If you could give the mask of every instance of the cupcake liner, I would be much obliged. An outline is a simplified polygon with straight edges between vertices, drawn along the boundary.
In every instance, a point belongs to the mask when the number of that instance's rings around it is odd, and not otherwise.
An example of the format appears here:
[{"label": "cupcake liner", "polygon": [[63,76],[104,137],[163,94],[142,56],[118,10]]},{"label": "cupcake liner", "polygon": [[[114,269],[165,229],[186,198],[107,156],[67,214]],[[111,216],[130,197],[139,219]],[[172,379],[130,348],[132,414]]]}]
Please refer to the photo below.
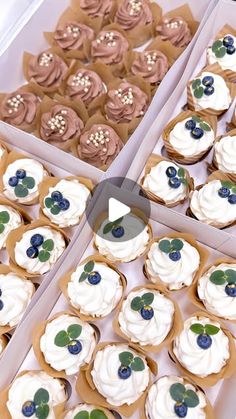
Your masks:
[{"label": "cupcake liner", "polygon": [[158,291],[170,300],[174,304],[174,308],[173,323],[171,328],[168,334],[164,340],[158,345],[140,345],[140,343],[131,341],[131,338],[129,337],[123,332],[119,323],[119,315],[122,309],[123,303],[127,296],[123,296],[123,297],[118,306],[118,308],[113,321],[113,327],[116,334],[120,337],[126,340],[138,349],[141,347],[144,351],[156,353],[160,352],[164,347],[169,346],[176,336],[182,331],[183,327],[183,323],[181,313],[179,308],[176,302],[171,298],[169,293],[165,289],[165,288],[160,285],[149,284],[145,284],[140,286],[133,288],[129,291],[129,294],[134,291],[137,291],[143,289],[154,290]]},{"label": "cupcake liner", "polygon": [[231,123],[233,125],[232,130],[235,126],[236,128],[236,107],[235,107],[232,118]]},{"label": "cupcake liner", "polygon": [[199,245],[196,241],[193,236],[187,233],[173,232],[172,233],[164,234],[157,238],[155,238],[150,242],[144,263],[143,268],[143,272],[146,278],[152,282],[158,287],[160,286],[163,287],[166,292],[171,292],[180,291],[186,288],[188,286],[185,286],[179,290],[169,290],[168,285],[161,280],[159,276],[155,277],[155,283],[152,276],[148,273],[147,264],[148,253],[150,250],[153,244],[158,242],[166,237],[171,239],[175,239],[177,238],[182,239],[186,241],[198,251],[200,258],[200,262],[199,267],[193,277],[192,284],[196,283],[198,276],[202,274],[204,268],[209,256],[209,253],[206,248]]},{"label": "cupcake liner", "polygon": [[[173,130],[176,124],[188,118],[190,118],[194,115],[198,116],[202,118],[201,112],[196,112],[188,110],[187,111],[181,112],[178,116],[171,120],[165,128],[163,132],[163,140],[168,156],[172,159],[179,163],[186,165],[193,164],[198,162],[204,158],[208,153],[212,147],[212,146],[205,150],[193,156],[185,156],[181,154],[176,150],[174,148],[170,142],[169,139],[170,132]],[[214,132],[215,137],[216,136],[217,126],[217,120],[216,116],[210,115],[205,115],[203,119],[205,121],[210,125]]]},{"label": "cupcake liner", "polygon": [[[211,173],[212,172],[216,170],[220,170],[218,166],[218,165],[215,154],[215,149],[214,151],[212,163],[208,165],[208,169]],[[228,132],[223,135],[217,137],[215,141],[215,143],[219,142],[221,139],[227,136],[236,136],[236,129],[234,129]],[[236,173],[224,172],[232,182],[236,183]]]},{"label": "cupcake liner", "polygon": [[[50,112],[54,105],[62,105],[69,108],[73,109],[85,125],[88,119],[88,114],[86,109],[82,101],[77,100],[76,102],[62,97],[58,95],[54,95],[54,99],[48,98],[50,97],[45,96],[42,102],[41,101],[39,116],[37,122],[37,126],[36,130],[35,135],[43,141],[46,141],[41,138],[40,130],[41,122],[42,117],[44,113]],[[65,141],[52,141],[49,139],[48,143],[49,143],[65,151],[69,151],[78,140],[80,132],[69,139]]]},{"label": "cupcake liner", "polygon": [[8,154],[10,151],[8,147],[4,141],[4,139],[0,138],[0,148],[4,149],[2,157],[0,159],[0,169],[1,171],[1,167],[5,165],[7,158]]},{"label": "cupcake liner", "polygon": [[[83,13],[80,9],[77,9],[76,12],[69,6],[60,17],[57,23],[57,26],[63,24],[67,23],[69,21],[73,21],[84,24],[88,26],[94,30],[95,34],[97,34],[101,28],[102,23],[101,18],[92,19],[87,15]],[[71,50],[67,51],[59,47],[54,39],[56,28],[54,32],[45,32],[44,35],[48,43],[53,47],[60,48],[62,55],[67,59],[77,59],[87,61],[90,59],[90,47],[91,41],[87,38],[83,44],[83,50]]]},{"label": "cupcake liner", "polygon": [[186,196],[184,199],[169,204],[165,203],[165,201],[148,190],[143,186],[144,179],[150,172],[151,168],[155,166],[162,161],[167,161],[171,163],[171,161],[170,160],[159,155],[153,154],[151,154],[148,159],[145,168],[145,173],[143,177],[140,182],[140,183],[146,194],[148,198],[149,199],[154,202],[158,203],[165,206],[169,208],[171,208],[183,203],[183,202],[189,198],[190,191],[191,192],[194,188],[194,181],[192,177],[191,179],[189,172],[185,169],[184,168],[185,171],[186,179],[188,183],[188,188]]},{"label": "cupcake liner", "polygon": [[[93,404],[94,408],[95,409],[102,410],[106,416],[107,419],[122,419],[120,415],[118,415],[118,413],[111,410],[109,410],[103,407],[98,406]],[[57,418],[59,419],[65,419],[66,415],[72,411],[78,406],[81,404],[83,404],[83,402],[80,402],[82,403],[78,403],[75,407],[74,405],[72,408],[65,411]]]},{"label": "cupcake liner", "polygon": [[[87,315],[80,312],[80,310],[75,308],[71,303],[68,294],[67,288],[71,278],[72,273],[77,269],[75,268],[71,270],[66,274],[66,275],[62,277],[59,283],[60,288],[69,305],[70,310],[71,310],[79,316],[82,320],[87,321],[95,321],[104,319],[104,318],[108,316],[95,316]],[[123,288],[123,291],[122,296],[120,301],[122,301],[127,284],[127,281],[125,276],[120,272],[116,266],[107,259],[99,254],[94,254],[81,261],[78,266],[85,264],[89,261],[93,260],[94,261],[100,263],[105,264],[110,268],[116,272],[120,277],[120,282]],[[112,311],[116,310],[116,306]]]},{"label": "cupcake liner", "polygon": [[24,223],[25,222],[27,224],[32,222],[32,219],[28,213],[20,206],[4,197],[0,196],[0,205],[4,205],[12,207],[14,209],[20,213],[22,217]]},{"label": "cupcake liner", "polygon": [[61,233],[65,240],[66,247],[69,243],[69,239],[63,230],[54,225],[49,222],[46,222],[42,220],[38,220],[31,223],[27,225],[23,225],[16,229],[11,232],[10,233],[7,239],[6,246],[10,261],[9,264],[12,269],[18,274],[26,277],[31,278],[42,276],[38,273],[29,273],[23,268],[17,265],[14,252],[16,243],[21,240],[22,237],[25,232],[34,229],[38,227],[50,227],[54,230]]},{"label": "cupcake liner", "polygon": [[[118,345],[122,342],[103,342],[98,344],[94,352],[93,359],[89,366],[87,370],[83,371],[82,370],[78,376],[78,379],[76,383],[76,390],[79,395],[86,403],[97,404],[109,409],[113,408],[106,400],[97,390],[93,382],[91,372],[93,367],[93,363],[97,352],[102,349],[109,344],[114,345]],[[130,417],[136,410],[142,408],[146,395],[152,383],[151,380],[151,373],[155,375],[157,374],[157,365],[155,361],[150,358],[142,349],[138,348],[132,344],[127,345],[145,358],[150,369],[150,379],[148,387],[140,398],[130,405],[124,404],[120,406],[114,406],[115,410],[122,415]]]},{"label": "cupcake liner", "polygon": [[[48,364],[45,360],[44,355],[40,348],[40,340],[44,333],[47,325],[49,323],[62,315],[69,315],[77,318],[77,315],[68,311],[63,311],[57,313],[49,319],[41,322],[33,329],[32,336],[32,344],[35,356],[39,364],[41,369],[51,376],[58,378],[62,378],[66,379],[67,376],[64,370],[60,371],[56,370]],[[98,343],[100,339],[100,332],[98,328],[92,324],[91,325],[95,332],[96,338]],[[81,370],[87,369],[89,364],[85,364],[85,365],[80,367]]]},{"label": "cupcake liner", "polygon": [[[226,78],[226,74],[225,73],[217,63],[215,63],[215,64],[204,67],[196,76],[195,78],[188,83],[187,88],[187,100],[189,109],[195,111],[195,107],[192,93],[191,89],[191,85],[193,81],[194,80],[201,76],[202,72],[211,72],[216,74],[222,77],[225,81],[228,88],[230,92],[231,100],[231,104],[236,96],[236,85],[232,83]],[[203,116],[204,116],[208,114],[211,115],[219,116],[225,113],[229,109],[217,110],[210,108],[205,108],[207,109],[202,109],[198,112]]]},{"label": "cupcake liner", "polygon": [[115,5],[115,4],[113,5],[109,14],[103,17],[93,17],[89,15],[81,9],[80,4],[80,0],[71,0],[71,7],[74,11],[79,13],[79,15],[83,14],[90,17],[90,19],[94,20],[95,19],[100,19],[101,21],[102,26],[106,25],[107,24],[111,21],[111,16],[113,16]]},{"label": "cupcake liner", "polygon": [[190,379],[194,382],[201,387],[210,387],[215,385],[219,380],[224,379],[230,378],[235,373],[236,367],[236,349],[233,335],[231,333],[219,319],[211,314],[201,311],[199,311],[192,314],[193,318],[195,316],[199,318],[204,317],[208,317],[211,321],[215,321],[219,323],[222,330],[229,339],[229,347],[230,357],[226,364],[219,373],[211,374],[203,378],[191,373],[180,364],[173,351],[173,342],[169,349],[169,353],[171,358],[183,375]]},{"label": "cupcake liner", "polygon": [[[15,379],[14,379],[11,384],[0,392],[0,416],[5,419],[12,419],[12,417],[9,412],[7,406],[8,397],[9,391],[12,385],[16,378],[18,378],[28,373],[29,372],[35,372],[33,371],[27,371],[25,370],[16,375]],[[63,412],[65,407],[66,401],[60,404],[59,404],[53,408],[54,413],[56,418],[57,417]],[[69,399],[67,384],[69,388],[69,383],[67,382],[62,383],[64,384],[66,391],[68,399],[67,400]],[[36,374],[39,371],[35,371]]]},{"label": "cupcake liner", "polygon": [[2,353],[3,352],[7,345],[9,341],[9,337],[8,339],[7,335],[3,334],[1,335],[0,333],[0,338],[2,345],[3,349]]},{"label": "cupcake liner", "polygon": [[[0,163],[0,193],[3,194],[4,194],[4,187],[2,178],[8,166],[12,163],[17,160],[28,158],[33,158],[33,157],[25,155],[22,154],[15,151],[11,151],[7,156],[4,162],[3,161],[1,165]],[[36,197],[30,201],[24,203],[23,205],[32,205],[38,203],[39,199],[38,195],[37,197]],[[26,218],[26,213],[24,210],[24,218]],[[13,206],[13,201],[9,201],[11,202],[11,206]],[[30,220],[29,216],[27,214],[28,219]],[[45,172],[46,171],[48,170],[44,168]],[[18,205],[17,206],[19,205],[15,204],[14,205]]]},{"label": "cupcake liner", "polygon": [[[218,266],[223,263],[231,264],[235,264],[236,260],[235,260],[228,258],[219,258],[209,265],[205,267],[202,271],[197,274],[197,276],[196,280],[189,289],[188,292],[188,296],[190,301],[197,307],[202,311],[206,312],[208,316],[208,313],[211,313],[205,306],[200,298],[199,298],[197,290],[200,278],[213,266],[217,267]],[[227,321],[231,323],[236,323],[236,320],[233,320],[227,319],[222,316],[216,315],[218,314],[212,314],[217,318],[222,321]]]}]

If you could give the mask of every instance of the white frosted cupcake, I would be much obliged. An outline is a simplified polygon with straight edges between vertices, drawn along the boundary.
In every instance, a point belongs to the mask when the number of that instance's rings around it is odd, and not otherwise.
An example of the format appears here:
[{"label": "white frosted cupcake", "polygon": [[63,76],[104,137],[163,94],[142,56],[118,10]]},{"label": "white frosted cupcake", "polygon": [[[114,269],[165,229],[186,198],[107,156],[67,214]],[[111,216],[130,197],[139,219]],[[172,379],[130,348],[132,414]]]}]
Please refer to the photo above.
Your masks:
[{"label": "white frosted cupcake", "polygon": [[224,318],[228,320],[236,320],[236,263],[225,263],[220,264],[216,266],[214,265],[209,268],[201,277],[198,281],[197,292],[199,298],[202,302],[207,310],[217,316]]},{"label": "white frosted cupcake", "polygon": [[221,137],[215,144],[214,149],[214,153],[213,162],[219,170],[220,170],[225,173],[232,174],[235,178],[236,180],[236,131],[234,132],[234,135],[231,135],[230,131],[227,135]]},{"label": "white frosted cupcake", "polygon": [[[82,403],[80,404],[74,408],[66,412],[64,416],[63,415],[63,419],[77,419],[77,415],[78,419],[88,418],[89,417],[92,419],[116,419],[116,415],[115,417],[112,412],[102,407],[100,407],[88,404],[83,403],[82,405]],[[80,414],[82,415],[80,416],[78,415],[80,412],[84,412]]]},{"label": "white frosted cupcake", "polygon": [[0,273],[0,326],[2,327],[6,326],[10,328],[14,327],[19,323],[23,316],[32,298],[34,291],[34,286],[31,281],[25,279],[14,272],[4,273]]},{"label": "white frosted cupcake", "polygon": [[40,339],[40,348],[44,356],[45,362],[51,366],[55,371],[64,371],[68,375],[72,375],[78,373],[81,368],[90,362],[94,350],[97,342],[97,340],[94,328],[87,323],[72,315],[66,314],[61,314],[54,319],[48,321],[43,334]]},{"label": "white frosted cupcake", "polygon": [[94,384],[99,393],[103,396],[110,405],[115,406],[121,406],[125,404],[130,405],[137,401],[143,394],[149,383],[150,371],[145,358],[125,344],[109,344],[96,353],[91,373]]},{"label": "white frosted cupcake", "polygon": [[158,346],[164,341],[171,330],[173,325],[175,308],[173,302],[158,290],[141,288],[141,289],[131,291],[123,303],[119,313],[118,320],[119,326],[121,330],[131,341],[131,342],[138,343],[142,346],[150,345],[153,346]]},{"label": "white frosted cupcake", "polygon": [[23,218],[21,214],[15,209],[14,208],[7,205],[1,205],[0,203],[0,249],[5,248],[7,238],[10,232],[18,227],[24,223]]},{"label": "white frosted cupcake", "polygon": [[181,418],[185,417],[189,419],[207,419],[207,401],[203,391],[191,384],[184,378],[176,376],[164,376],[157,380],[149,389],[145,404],[145,413],[147,419],[175,419],[179,417]]},{"label": "white frosted cupcake", "polygon": [[212,45],[212,46],[207,49],[207,58],[209,64],[213,64],[218,63],[220,67],[224,70],[230,70],[236,73],[236,37],[232,34],[228,34],[223,37],[216,40]]},{"label": "white frosted cupcake", "polygon": [[163,237],[157,242],[153,242],[146,257],[145,264],[145,270],[148,277],[153,283],[158,283],[159,278],[165,286],[170,290],[177,290],[186,286],[190,286],[200,265],[200,255],[197,249],[188,242],[182,238]]},{"label": "white frosted cupcake", "polygon": [[[50,376],[46,373],[42,371],[27,371],[17,377],[11,385],[8,394],[6,406],[12,419],[18,419],[27,417],[31,417],[33,419],[40,418],[55,419],[58,417],[56,411],[57,407],[64,404],[67,398],[65,386],[61,380]],[[45,413],[45,412],[47,412],[47,417]]]}]

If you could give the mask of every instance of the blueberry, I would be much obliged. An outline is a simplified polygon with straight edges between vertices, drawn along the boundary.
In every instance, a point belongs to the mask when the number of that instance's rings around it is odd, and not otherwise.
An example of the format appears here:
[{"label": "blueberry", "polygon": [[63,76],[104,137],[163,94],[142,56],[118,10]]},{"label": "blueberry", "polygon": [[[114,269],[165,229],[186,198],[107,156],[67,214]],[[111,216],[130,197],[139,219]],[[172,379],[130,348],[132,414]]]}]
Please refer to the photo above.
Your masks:
[{"label": "blueberry", "polygon": [[202,80],[202,84],[207,87],[212,86],[214,82],[214,78],[211,76],[205,76]]},{"label": "blueberry", "polygon": [[196,127],[196,122],[194,120],[190,119],[191,120],[186,121],[185,126],[186,129],[191,131],[192,130]]},{"label": "blueberry", "polygon": [[44,239],[42,235],[40,234],[34,234],[31,238],[30,242],[33,247],[38,247],[42,245],[44,241]]},{"label": "blueberry", "polygon": [[221,187],[218,192],[218,194],[221,198],[225,198],[229,197],[230,193],[230,190],[226,187]]},{"label": "blueberry", "polygon": [[169,253],[169,258],[173,261],[177,261],[181,259],[181,255],[180,251],[174,251]]},{"label": "blueberry", "polygon": [[226,35],[223,39],[223,44],[225,47],[232,46],[234,43],[234,38],[232,36]]},{"label": "blueberry", "polygon": [[70,342],[67,347],[69,352],[71,353],[69,354],[76,355],[80,353],[82,349],[82,345],[80,341],[78,340],[74,340]]},{"label": "blueberry", "polygon": [[28,257],[34,259],[32,258],[37,258],[37,257],[39,253],[38,248],[33,246],[29,247],[26,251],[26,253]]},{"label": "blueberry", "polygon": [[112,231],[112,235],[116,238],[120,238],[124,235],[124,231],[125,232],[123,227],[121,226],[115,226],[114,228],[113,226],[111,233]]},{"label": "blueberry", "polygon": [[22,179],[26,177],[26,171],[23,169],[18,169],[16,172],[16,176],[18,179]]},{"label": "blueberry", "polygon": [[0,301],[0,311],[3,309],[4,305],[3,301],[1,299]]},{"label": "blueberry", "polygon": [[34,415],[36,411],[36,406],[34,402],[32,401],[26,401],[23,405],[22,410],[22,414],[26,417],[30,417]]},{"label": "blueberry", "polygon": [[65,211],[70,207],[70,203],[69,200],[65,199],[66,198],[62,198],[58,203],[59,208],[63,211]]},{"label": "blueberry", "polygon": [[197,127],[191,131],[191,136],[195,139],[201,139],[199,138],[203,137],[204,133],[203,129],[202,129],[198,127]]},{"label": "blueberry", "polygon": [[212,344],[212,340],[211,336],[210,336],[207,334],[202,334],[198,335],[197,339],[197,343],[200,348],[205,350],[209,348]]},{"label": "blueberry", "polygon": [[172,188],[177,189],[181,184],[181,182],[179,178],[175,177],[171,178],[170,178],[168,182],[169,186]]},{"label": "blueberry", "polygon": [[204,89],[204,94],[208,96],[212,95],[213,94],[215,90],[213,86],[209,86]]},{"label": "blueberry", "polygon": [[228,46],[226,52],[228,55],[233,55],[235,52],[235,48],[232,44],[232,46]]},{"label": "blueberry", "polygon": [[128,366],[123,366],[121,365],[118,370],[118,374],[121,379],[128,379],[131,375],[132,371],[130,367]]},{"label": "blueberry", "polygon": [[94,271],[96,272],[91,272],[88,276],[88,280],[91,285],[98,285],[96,284],[100,283],[101,279],[101,274],[100,276],[99,272]]},{"label": "blueberry", "polygon": [[177,402],[176,404],[175,402],[174,409],[175,413],[178,417],[183,418],[187,416],[188,409],[187,405],[183,402]]},{"label": "blueberry", "polygon": [[171,178],[176,176],[177,172],[178,171],[174,168],[176,167],[170,166],[166,169],[166,173],[167,177]]},{"label": "blueberry", "polygon": [[55,191],[51,193],[51,198],[56,202],[58,202],[62,200],[63,198],[63,197],[62,193],[58,191]]},{"label": "blueberry", "polygon": [[154,315],[154,311],[152,307],[147,305],[142,307],[140,312],[143,319],[148,320],[150,320]]},{"label": "blueberry", "polygon": [[8,184],[12,187],[14,187],[18,185],[18,178],[15,176],[11,177],[10,177],[8,181]]},{"label": "blueberry", "polygon": [[225,291],[228,296],[232,297],[236,297],[236,284],[227,284],[225,287]]},{"label": "blueberry", "polygon": [[230,196],[229,194],[228,201],[231,205],[232,204],[236,204],[236,194],[231,194]]}]

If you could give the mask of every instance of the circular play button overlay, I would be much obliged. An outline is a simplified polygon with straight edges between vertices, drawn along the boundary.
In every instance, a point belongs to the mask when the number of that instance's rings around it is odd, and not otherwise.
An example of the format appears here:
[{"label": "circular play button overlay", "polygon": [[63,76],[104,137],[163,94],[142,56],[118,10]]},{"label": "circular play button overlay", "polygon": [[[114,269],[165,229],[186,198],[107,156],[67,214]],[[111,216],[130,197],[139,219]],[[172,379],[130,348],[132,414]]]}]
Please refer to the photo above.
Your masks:
[{"label": "circular play button overlay", "polygon": [[130,240],[141,234],[148,224],[150,216],[150,203],[143,188],[135,182],[127,178],[117,177],[113,177],[102,181],[95,187],[93,192],[95,204],[87,207],[86,214],[87,220],[93,232],[102,238],[111,242],[122,242]]}]

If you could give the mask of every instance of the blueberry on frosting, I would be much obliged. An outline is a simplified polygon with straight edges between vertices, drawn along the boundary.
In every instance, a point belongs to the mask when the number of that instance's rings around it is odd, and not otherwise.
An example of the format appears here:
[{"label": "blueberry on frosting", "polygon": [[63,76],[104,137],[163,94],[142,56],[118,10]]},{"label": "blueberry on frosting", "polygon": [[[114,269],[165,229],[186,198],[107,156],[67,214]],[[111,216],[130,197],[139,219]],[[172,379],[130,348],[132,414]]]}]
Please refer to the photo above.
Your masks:
[{"label": "blueberry on frosting", "polygon": [[138,296],[134,298],[131,302],[131,309],[135,311],[139,311],[141,315],[144,320],[151,320],[154,315],[154,311],[151,305],[154,299],[154,294],[150,292],[147,292],[140,297]]},{"label": "blueberry on frosting", "polygon": [[47,239],[45,240],[43,236],[41,234],[37,233],[30,238],[30,242],[31,246],[26,250],[26,253],[29,258],[38,258],[40,262],[45,262],[49,260],[50,258],[50,253],[53,251],[54,247],[54,241],[51,239]]},{"label": "blueberry on frosting", "polygon": [[36,392],[33,400],[25,401],[22,407],[22,412],[23,416],[28,417],[30,417],[34,415],[39,419],[45,419],[49,416],[50,410],[48,403],[49,403],[49,397],[50,399],[49,393],[46,389],[42,388],[41,388],[36,391]]},{"label": "blueberry on frosting", "polygon": [[200,323],[195,323],[190,326],[190,330],[197,335],[197,343],[200,348],[204,350],[208,349],[210,348],[212,344],[212,340],[211,335],[216,335],[219,331],[221,329],[211,324],[207,324],[203,325]]},{"label": "blueberry on frosting", "polygon": [[178,382],[173,384],[172,384],[169,390],[171,398],[175,401],[174,407],[174,411],[177,417],[182,418],[186,417],[188,413],[188,409],[190,408],[190,409],[194,408],[199,405],[200,401],[198,396],[196,392],[192,390],[187,389],[184,384]]},{"label": "blueberry on frosting", "polygon": [[222,186],[218,191],[218,195],[222,198],[227,198],[228,202],[233,205],[236,204],[236,184],[232,182],[228,181],[221,181]]},{"label": "blueberry on frosting", "polygon": [[133,372],[137,372],[142,371],[146,368],[143,361],[141,357],[136,356],[136,358],[132,352],[125,351],[127,352],[121,352],[119,355],[119,360],[121,364],[118,370],[118,374],[119,378],[124,379],[126,379],[125,380],[129,378]]},{"label": "blueberry on frosting", "polygon": [[184,245],[183,241],[179,239],[174,239],[170,241],[165,239],[163,240],[161,240],[158,245],[160,250],[165,253],[168,254],[170,259],[175,262],[181,259],[181,256],[180,249],[181,251]]},{"label": "blueberry on frosting", "polygon": [[102,278],[99,272],[95,271],[94,272],[94,268],[95,264],[93,260],[91,260],[84,265],[83,271],[80,276],[79,278],[79,282],[82,282],[86,280],[87,279],[89,284],[91,285],[95,285],[99,284]]}]

